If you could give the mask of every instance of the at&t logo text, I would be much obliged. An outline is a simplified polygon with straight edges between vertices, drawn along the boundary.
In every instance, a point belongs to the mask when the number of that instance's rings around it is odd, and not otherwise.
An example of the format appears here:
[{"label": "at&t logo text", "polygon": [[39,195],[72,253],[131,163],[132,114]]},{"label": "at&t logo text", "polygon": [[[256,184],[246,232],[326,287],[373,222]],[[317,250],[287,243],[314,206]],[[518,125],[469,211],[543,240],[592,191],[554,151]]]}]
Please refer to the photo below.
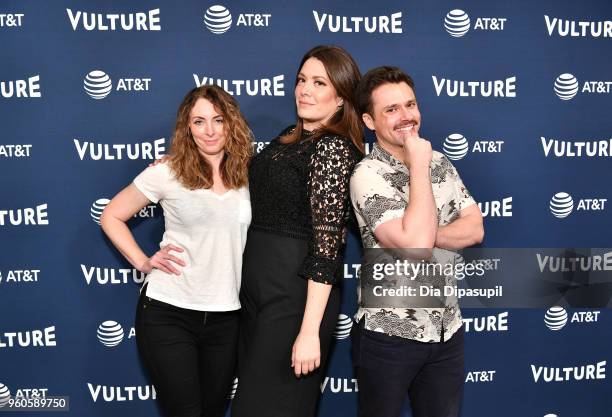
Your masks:
[{"label": "at&t logo text", "polygon": [[[462,37],[470,30],[471,20],[469,16],[465,11],[458,9],[454,9],[447,13],[444,20],[444,28],[452,37]],[[476,19],[473,29],[475,31],[479,30],[484,31],[502,31],[508,19],[506,18],[492,17],[480,17]]]},{"label": "at&t logo text", "polygon": [[104,160],[120,160],[124,159],[135,160],[142,159],[146,160],[159,159],[163,156],[166,151],[165,142],[165,137],[148,142],[120,144],[106,144],[91,142],[79,139],[73,139],[80,160],[87,158],[95,161]]},{"label": "at&t logo text", "polygon": [[0,27],[21,27],[23,22],[22,19],[25,15],[22,13],[0,13]]},{"label": "at&t logo text", "polygon": [[48,212],[47,213],[48,206],[45,202],[45,204],[38,205],[34,208],[6,209],[0,209],[0,226],[40,225],[49,225]]},{"label": "at&t logo text", "polygon": [[284,76],[283,74],[268,78],[249,80],[233,80],[214,78],[206,76],[199,77],[197,74],[193,74],[194,80],[197,87],[216,84],[230,94],[238,96],[242,95],[255,96],[284,96]]},{"label": "at&t logo text", "polygon": [[467,373],[465,380],[466,383],[476,383],[489,382],[493,382],[496,371],[491,369],[490,371],[471,371]]},{"label": "at&t logo text", "polygon": [[488,201],[484,202],[478,202],[478,206],[481,212],[483,217],[512,217],[512,201],[513,197],[508,197],[501,200]]},{"label": "at&t logo text", "polygon": [[370,33],[391,33],[398,34],[402,33],[402,12],[397,12],[387,16],[352,17],[346,16],[335,16],[327,13],[323,13],[313,10],[313,15],[318,32],[326,29],[333,33],[341,32],[344,33],[357,33],[361,32]]},{"label": "at&t logo text", "polygon": [[74,32],[80,29],[88,31],[114,31],[118,30],[127,31],[161,31],[160,16],[160,9],[154,9],[147,12],[127,13],[111,13],[107,14],[78,11],[73,11],[70,9],[66,9],[69,20]]},{"label": "at&t logo text", "polygon": [[0,270],[0,283],[7,283],[5,284],[14,283],[27,283],[38,282],[39,274],[42,271],[38,269],[26,270],[8,270],[3,274]]},{"label": "at&t logo text", "polygon": [[[12,398],[45,398],[48,394],[49,388],[36,387],[38,388],[18,388],[12,396]],[[6,405],[11,397],[11,392],[7,385],[0,382],[0,408]]]},{"label": "at&t logo text", "polygon": [[[446,156],[453,161],[463,159],[470,151],[470,145],[468,140],[461,133],[452,133],[444,139],[443,150]],[[500,153],[502,150],[503,140],[475,140],[471,148],[471,153]]]},{"label": "at&t logo text", "polygon": [[508,331],[508,312],[503,312],[496,315],[468,318],[463,318],[464,332],[493,332]]},{"label": "at&t logo text", "polygon": [[[558,192],[550,199],[549,208],[554,217],[560,218],[564,218],[569,216],[573,212],[575,204],[573,197],[569,194],[565,192]],[[575,211],[601,211],[605,210],[605,203],[607,202],[607,198],[584,198],[579,200]]]},{"label": "at&t logo text", "polygon": [[26,81],[25,79],[4,81],[0,81],[0,91],[3,98],[41,98],[42,94],[40,90],[40,75],[30,76]]},{"label": "at&t logo text", "polygon": [[557,77],[554,83],[554,93],[562,100],[569,100],[575,97],[580,90],[581,93],[594,94],[609,94],[611,91],[612,81],[586,81],[582,84],[582,88],[580,88],[580,84],[577,78],[572,73],[564,73]]},{"label": "at&t logo text", "polygon": [[555,18],[557,17],[551,18],[547,15],[544,15],[547,31],[549,36],[558,35],[562,37],[592,37],[596,38],[601,37],[608,38],[612,37],[612,21],[600,21],[596,22],[590,21],[579,21]]},{"label": "at&t logo text", "polygon": [[15,393],[14,398],[45,398],[48,394],[49,388],[19,388]]},{"label": "at&t logo text", "polygon": [[[104,72],[100,70],[93,70],[86,75],[84,79],[84,89],[87,95],[94,99],[99,100],[108,96],[113,89],[112,79]],[[120,78],[114,91],[133,92],[140,92],[149,91],[151,78],[135,78]]]},{"label": "at&t logo text", "polygon": [[453,80],[442,78],[433,75],[432,77],[435,90],[437,96],[446,95],[450,97],[479,97],[512,98],[516,98],[516,76],[510,77],[504,80],[482,81],[465,81]]},{"label": "at&t logo text", "polygon": [[22,331],[6,332],[0,333],[0,348],[25,347],[53,347],[57,346],[55,330],[55,326],[51,326],[40,330]]},{"label": "at&t logo text", "polygon": [[88,266],[81,264],[81,270],[88,286],[93,282],[96,282],[101,285],[112,284],[126,284],[131,283],[140,284],[144,281],[146,274],[135,269],[131,268],[118,269],[97,267],[93,266]]},{"label": "at&t logo text", "polygon": [[23,145],[25,144],[16,145],[10,144],[5,145],[0,145],[0,157],[11,158],[17,158],[30,157],[30,151],[32,147],[32,144]]},{"label": "at&t logo text", "polygon": [[501,266],[501,258],[484,258],[480,259],[474,259],[465,265],[472,264],[475,268],[479,266],[481,270],[486,271],[497,271]]},{"label": "at&t logo text", "polygon": [[571,321],[567,312],[563,307],[557,306],[553,306],[546,311],[544,319],[545,325],[552,331],[558,331],[565,327],[568,322],[584,324],[594,323],[598,322],[600,311],[576,311],[571,314]]},{"label": "at&t logo text", "polygon": [[[231,28],[233,21],[232,15],[229,9],[222,5],[213,5],[207,9],[204,15],[204,24],[213,34],[222,34],[226,32]],[[236,21],[236,27],[251,27],[255,28],[268,27],[270,24],[270,19],[272,15],[268,13],[240,13]]]}]

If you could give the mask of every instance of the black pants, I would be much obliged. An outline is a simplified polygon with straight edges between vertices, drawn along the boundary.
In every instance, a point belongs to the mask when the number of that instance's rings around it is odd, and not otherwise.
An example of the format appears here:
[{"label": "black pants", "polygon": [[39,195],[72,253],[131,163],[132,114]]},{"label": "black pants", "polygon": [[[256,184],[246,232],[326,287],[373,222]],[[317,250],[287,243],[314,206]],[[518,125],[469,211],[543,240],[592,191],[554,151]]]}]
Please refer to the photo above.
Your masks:
[{"label": "black pants", "polygon": [[352,327],[353,357],[359,384],[359,417],[398,417],[408,393],[413,417],[456,417],[459,412],[463,393],[464,377],[464,333],[462,327],[447,341],[439,343],[423,343],[364,329],[363,319],[360,324]]},{"label": "black pants", "polygon": [[340,300],[339,288],[332,288],[320,327],[321,368],[297,379],[290,365],[292,348],[301,326],[306,300],[308,281],[297,274],[308,250],[307,241],[283,237],[268,233],[250,230],[243,259],[242,285],[240,294],[241,306],[241,340],[239,356],[239,381],[237,393],[232,405],[232,417],[315,417],[320,393],[320,383],[324,375],[326,362],[339,312]]},{"label": "black pants", "polygon": [[160,405],[165,416],[170,417],[222,417],[227,407],[235,369],[239,316],[238,311],[224,312],[206,312],[184,309],[146,297],[144,288],[137,307],[136,320],[136,337],[139,353],[155,387]]}]

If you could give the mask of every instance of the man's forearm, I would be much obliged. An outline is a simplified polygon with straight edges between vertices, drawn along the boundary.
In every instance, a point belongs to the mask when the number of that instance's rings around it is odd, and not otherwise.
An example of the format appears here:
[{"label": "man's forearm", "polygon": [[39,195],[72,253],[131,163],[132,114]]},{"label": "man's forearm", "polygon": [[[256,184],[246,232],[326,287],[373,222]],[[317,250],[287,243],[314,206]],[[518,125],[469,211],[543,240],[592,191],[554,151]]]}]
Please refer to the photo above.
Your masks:
[{"label": "man's forearm", "polygon": [[481,216],[465,216],[457,219],[448,225],[438,227],[435,242],[435,247],[449,249],[462,249],[482,242],[484,235],[484,230]]},{"label": "man's forearm", "polygon": [[403,232],[411,236],[411,248],[432,248],[435,242],[437,229],[437,212],[430,179],[429,169],[419,172],[411,173],[412,175],[409,187],[409,203],[406,208],[402,221]]}]

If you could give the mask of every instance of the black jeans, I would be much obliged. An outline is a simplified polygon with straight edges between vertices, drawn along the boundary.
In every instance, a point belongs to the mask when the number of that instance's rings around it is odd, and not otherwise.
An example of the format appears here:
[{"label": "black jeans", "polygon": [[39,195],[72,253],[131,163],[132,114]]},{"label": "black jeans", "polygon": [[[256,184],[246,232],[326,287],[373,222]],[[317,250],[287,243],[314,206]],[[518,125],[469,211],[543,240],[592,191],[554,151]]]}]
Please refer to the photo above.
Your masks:
[{"label": "black jeans", "polygon": [[448,341],[437,343],[423,343],[364,329],[364,319],[358,325],[352,326],[353,358],[359,385],[359,417],[399,417],[407,393],[409,398],[413,417],[456,417],[459,412],[463,393],[464,377],[464,332],[462,326]]},{"label": "black jeans", "polygon": [[221,312],[206,312],[184,309],[149,298],[145,296],[146,287],[142,292],[136,312],[136,339],[140,355],[155,387],[158,399],[164,415],[168,417],[223,417],[229,401],[229,395],[235,371],[239,318],[239,311]]}]

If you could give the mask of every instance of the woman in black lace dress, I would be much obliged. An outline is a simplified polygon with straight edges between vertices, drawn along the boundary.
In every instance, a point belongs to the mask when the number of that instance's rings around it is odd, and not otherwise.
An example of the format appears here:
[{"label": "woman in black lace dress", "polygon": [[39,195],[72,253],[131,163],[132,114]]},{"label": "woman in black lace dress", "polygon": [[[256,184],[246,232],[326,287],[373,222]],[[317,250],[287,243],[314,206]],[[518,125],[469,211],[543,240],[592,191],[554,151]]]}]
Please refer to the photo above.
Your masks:
[{"label": "woman in black lace dress", "polygon": [[232,417],[311,417],[315,414],[320,391],[321,371],[326,361],[339,311],[340,293],[336,284],[342,275],[343,264],[344,228],[349,209],[349,179],[353,168],[363,154],[363,134],[353,95],[360,76],[358,68],[351,56],[342,47],[318,46],[307,52],[301,61],[296,79],[295,96],[298,118],[296,126],[287,129],[251,161],[249,172],[252,218],[244,254],[242,284],[240,295],[242,310],[238,392],[233,402]]}]

